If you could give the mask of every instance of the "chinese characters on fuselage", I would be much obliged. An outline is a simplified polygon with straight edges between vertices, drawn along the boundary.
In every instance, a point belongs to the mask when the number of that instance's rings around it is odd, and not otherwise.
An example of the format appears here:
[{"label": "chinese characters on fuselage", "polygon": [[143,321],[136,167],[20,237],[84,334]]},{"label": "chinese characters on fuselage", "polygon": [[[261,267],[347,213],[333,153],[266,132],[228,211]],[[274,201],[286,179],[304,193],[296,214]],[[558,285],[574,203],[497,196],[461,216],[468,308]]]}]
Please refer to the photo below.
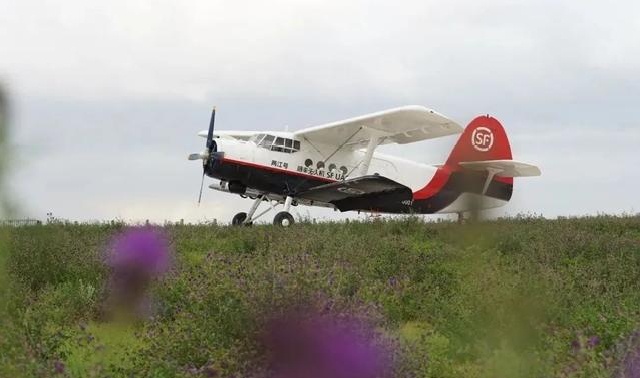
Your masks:
[{"label": "chinese characters on fuselage", "polygon": [[321,177],[337,180],[345,180],[345,175],[341,172],[326,171],[323,169],[318,169],[310,167],[298,166],[296,171],[303,173],[316,176]]}]

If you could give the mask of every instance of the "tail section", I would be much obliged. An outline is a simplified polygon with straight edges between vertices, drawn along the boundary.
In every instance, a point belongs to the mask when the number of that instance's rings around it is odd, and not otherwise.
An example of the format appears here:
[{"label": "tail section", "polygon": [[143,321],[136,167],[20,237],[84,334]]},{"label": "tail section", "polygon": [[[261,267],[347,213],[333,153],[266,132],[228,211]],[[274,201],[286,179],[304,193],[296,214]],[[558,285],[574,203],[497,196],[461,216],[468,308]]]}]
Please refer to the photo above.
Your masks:
[{"label": "tail section", "polygon": [[496,160],[512,160],[512,155],[509,140],[503,127],[497,119],[487,116],[479,116],[472,121],[465,129],[458,140],[445,164],[450,169],[455,171],[461,169],[460,162],[466,162]]},{"label": "tail section", "polygon": [[506,132],[498,120],[489,116],[480,116],[471,121],[459,138],[445,164],[439,167],[431,181],[424,187],[414,193],[413,209],[426,213],[455,213],[485,209],[501,206],[510,200],[513,192],[513,177],[534,176],[541,175],[537,166],[513,160],[510,144]]}]

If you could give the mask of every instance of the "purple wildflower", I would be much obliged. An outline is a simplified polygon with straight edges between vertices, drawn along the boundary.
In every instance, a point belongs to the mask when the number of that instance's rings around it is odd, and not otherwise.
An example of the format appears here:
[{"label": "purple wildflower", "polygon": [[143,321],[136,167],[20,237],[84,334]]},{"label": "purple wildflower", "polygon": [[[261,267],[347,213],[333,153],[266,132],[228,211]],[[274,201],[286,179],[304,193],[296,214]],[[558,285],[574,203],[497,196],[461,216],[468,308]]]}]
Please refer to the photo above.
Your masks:
[{"label": "purple wildflower", "polygon": [[164,234],[157,230],[149,227],[135,227],[122,232],[112,239],[109,248],[108,264],[115,270],[134,270],[152,275],[159,275],[165,273],[169,266],[169,251],[168,242]]},{"label": "purple wildflower", "polygon": [[591,336],[587,341],[587,346],[590,348],[595,348],[600,342],[600,338],[597,336]]},{"label": "purple wildflower", "polygon": [[57,374],[64,374],[65,372],[65,365],[62,361],[58,360],[57,359],[54,363],[54,373]]},{"label": "purple wildflower", "polygon": [[630,338],[628,349],[626,355],[623,360],[622,371],[621,378],[640,378],[640,332],[634,332]]},{"label": "purple wildflower", "polygon": [[274,320],[268,325],[265,339],[267,348],[270,352],[270,366],[274,378],[368,378],[383,377],[388,373],[390,362],[389,350],[376,342],[374,331],[358,321],[328,316],[317,316],[301,314],[290,314]]},{"label": "purple wildflower", "polygon": [[580,351],[581,347],[581,342],[577,339],[576,339],[571,342],[571,348],[574,353],[576,353]]},{"label": "purple wildflower", "polygon": [[627,361],[625,373],[625,378],[640,378],[640,354],[636,352],[634,356]]},{"label": "purple wildflower", "polygon": [[158,278],[168,270],[170,261],[170,255],[168,241],[164,234],[158,230],[148,227],[133,227],[115,236],[109,245],[107,251],[107,263],[111,269],[110,286],[110,304],[118,310],[122,310],[142,316],[150,315],[152,306],[147,294],[148,289],[153,279]]}]

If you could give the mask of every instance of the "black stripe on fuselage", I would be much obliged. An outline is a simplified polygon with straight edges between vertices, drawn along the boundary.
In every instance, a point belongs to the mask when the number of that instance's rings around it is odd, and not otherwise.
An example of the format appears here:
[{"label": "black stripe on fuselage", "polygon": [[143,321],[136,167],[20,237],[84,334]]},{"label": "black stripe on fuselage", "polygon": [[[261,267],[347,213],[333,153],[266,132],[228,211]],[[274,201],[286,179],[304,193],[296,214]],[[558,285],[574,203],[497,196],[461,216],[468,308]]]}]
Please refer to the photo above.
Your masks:
[{"label": "black stripe on fuselage", "polygon": [[304,191],[320,185],[335,182],[334,180],[276,168],[245,162],[241,162],[236,160],[222,159],[214,162],[212,166],[208,167],[206,172],[208,176],[222,180],[229,181],[238,181],[250,188],[265,192],[285,195],[289,193],[294,193]]},{"label": "black stripe on fuselage", "polygon": [[[419,200],[413,200],[411,191],[408,187],[404,190],[397,190],[390,192],[366,194],[362,196],[344,199],[333,203],[340,211],[350,211],[354,210],[373,211],[388,213],[418,213],[429,214],[437,212],[452,204],[463,193],[470,193],[481,194],[487,177],[487,173],[470,171],[457,171],[450,175],[441,190],[431,197]],[[238,181],[250,188],[266,192],[285,195],[304,191],[314,187],[336,181],[330,179],[244,162],[226,159],[217,161],[207,168],[206,172],[208,176],[227,181]],[[484,195],[505,201],[510,201],[514,185],[493,179]]]},{"label": "black stripe on fuselage", "polygon": [[[419,213],[434,213],[443,210],[459,198],[462,193],[482,194],[487,177],[487,173],[471,171],[456,171],[449,176],[444,186],[432,197],[425,199],[413,201],[412,208]],[[509,201],[512,195],[513,189],[513,184],[493,179],[486,190],[485,196],[505,201]],[[475,204],[468,204],[472,206]]]}]

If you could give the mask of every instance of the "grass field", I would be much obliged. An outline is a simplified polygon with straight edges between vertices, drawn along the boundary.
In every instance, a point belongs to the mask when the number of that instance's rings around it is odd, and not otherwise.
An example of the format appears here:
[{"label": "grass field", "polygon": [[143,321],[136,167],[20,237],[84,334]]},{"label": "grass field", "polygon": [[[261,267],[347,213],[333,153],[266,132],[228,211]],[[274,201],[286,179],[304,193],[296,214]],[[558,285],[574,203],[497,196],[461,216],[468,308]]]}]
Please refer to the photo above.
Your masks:
[{"label": "grass field", "polygon": [[176,258],[170,273],[153,286],[154,313],[149,319],[124,326],[103,320],[101,315],[109,272],[100,259],[105,242],[125,226],[117,224],[93,225],[54,224],[2,229],[1,277],[0,376],[194,376],[249,377],[263,363],[264,355],[255,338],[264,317],[294,303],[320,303],[326,311],[353,314],[374,325],[382,337],[394,345],[395,377],[619,377],[638,367],[640,316],[640,217],[603,217],[551,220],[524,218],[459,225],[451,223],[426,223],[414,218],[384,222],[358,223],[298,224],[287,230],[266,226],[239,228],[201,225],[165,226]]}]

